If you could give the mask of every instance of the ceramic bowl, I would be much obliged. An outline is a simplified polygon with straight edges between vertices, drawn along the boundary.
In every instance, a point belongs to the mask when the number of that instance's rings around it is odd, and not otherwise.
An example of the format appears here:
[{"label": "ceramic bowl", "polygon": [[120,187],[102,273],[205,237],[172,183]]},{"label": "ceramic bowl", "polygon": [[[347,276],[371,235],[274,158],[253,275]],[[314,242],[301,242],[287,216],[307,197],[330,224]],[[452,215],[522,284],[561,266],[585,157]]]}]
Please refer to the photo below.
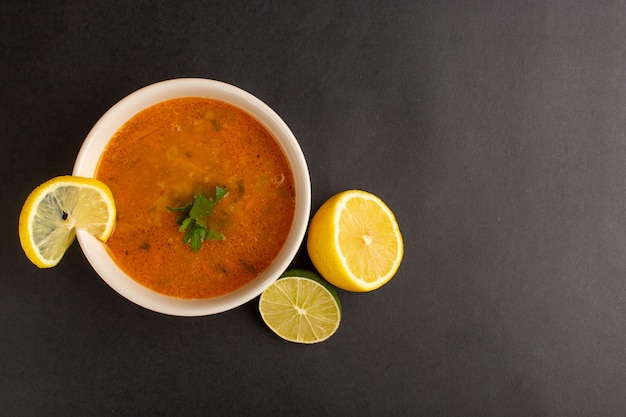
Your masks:
[{"label": "ceramic bowl", "polygon": [[219,81],[194,78],[183,78],[159,82],[137,90],[120,101],[104,114],[89,132],[78,154],[73,171],[74,176],[94,177],[100,157],[110,139],[121,126],[133,116],[144,109],[165,100],[183,97],[203,97],[217,99],[234,105],[248,113],[264,126],[277,139],[293,170],[296,194],[295,216],[285,244],[277,256],[265,271],[245,286],[225,295],[203,299],[184,299],[163,295],[145,287],[135,281],[119,268],[107,251],[105,244],[88,234],[78,230],[77,237],[81,248],[92,267],[108,285],[125,298],[138,305],[156,312],[178,316],[201,316],[219,313],[241,306],[258,296],[286,270],[301,246],[308,224],[311,202],[311,190],[309,172],[305,158],[297,140],[285,122],[269,107],[259,99],[239,88]]}]

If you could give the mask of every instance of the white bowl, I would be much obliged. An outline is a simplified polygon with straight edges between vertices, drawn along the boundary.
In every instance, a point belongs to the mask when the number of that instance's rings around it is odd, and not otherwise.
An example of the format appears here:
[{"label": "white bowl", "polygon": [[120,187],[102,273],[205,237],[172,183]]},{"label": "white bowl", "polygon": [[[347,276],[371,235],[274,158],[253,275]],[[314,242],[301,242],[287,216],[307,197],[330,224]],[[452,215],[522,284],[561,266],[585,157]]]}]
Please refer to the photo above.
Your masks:
[{"label": "white bowl", "polygon": [[247,112],[263,125],[278,141],[292,168],[295,183],[296,199],[294,220],[285,244],[275,259],[263,273],[245,286],[225,295],[204,299],[184,299],[163,295],[140,285],[119,268],[109,254],[103,243],[86,233],[78,231],[77,236],[81,249],[94,269],[109,286],[133,303],[160,313],[178,316],[201,316],[223,312],[245,304],[258,296],[286,270],[301,246],[308,224],[311,202],[311,189],[308,168],[302,151],[293,133],[278,115],[259,99],[234,86],[213,80],[190,78],[184,78],[165,81],[147,86],[122,99],[103,115],[88,134],[79,152],[74,167],[73,176],[94,177],[101,154],[110,139],[122,125],[141,110],[163,101],[183,97],[207,97],[227,102]]}]

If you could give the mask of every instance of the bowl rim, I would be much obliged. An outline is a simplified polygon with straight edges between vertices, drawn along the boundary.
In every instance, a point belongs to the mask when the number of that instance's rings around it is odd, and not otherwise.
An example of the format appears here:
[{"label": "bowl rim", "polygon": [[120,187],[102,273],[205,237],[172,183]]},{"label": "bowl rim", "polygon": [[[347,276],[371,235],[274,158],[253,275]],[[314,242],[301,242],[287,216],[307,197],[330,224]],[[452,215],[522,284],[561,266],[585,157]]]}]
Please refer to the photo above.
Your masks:
[{"label": "bowl rim", "polygon": [[101,153],[115,132],[127,121],[140,111],[150,106],[170,99],[186,97],[198,97],[211,98],[227,102],[245,111],[263,125],[277,140],[288,160],[293,174],[296,193],[296,205],[292,226],[283,247],[276,258],[261,275],[237,290],[220,296],[202,299],[183,299],[158,293],[138,283],[121,270],[109,254],[105,244],[85,231],[77,230],[76,234],[80,247],[93,269],[112,289],[133,303],[152,311],[172,316],[203,316],[220,313],[242,306],[257,297],[287,269],[301,247],[308,225],[311,206],[311,183],[307,163],[299,143],[290,129],[277,113],[261,100],[239,87],[220,81],[202,78],[175,78],[154,83],[141,88],[125,96],[101,116],[84,139],[75,161],[72,176],[94,177]]}]

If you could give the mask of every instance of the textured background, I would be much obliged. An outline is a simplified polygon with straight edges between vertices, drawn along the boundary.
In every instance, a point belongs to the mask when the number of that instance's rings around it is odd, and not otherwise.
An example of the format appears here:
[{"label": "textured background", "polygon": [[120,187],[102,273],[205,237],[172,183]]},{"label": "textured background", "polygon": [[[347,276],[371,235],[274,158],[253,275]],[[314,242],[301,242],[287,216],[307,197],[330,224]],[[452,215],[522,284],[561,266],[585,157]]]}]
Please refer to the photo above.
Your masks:
[{"label": "textured background", "polygon": [[[295,415],[302,416],[625,416],[626,410],[626,7],[622,1],[310,1],[208,2],[88,1],[42,2],[26,0],[0,3],[0,169],[2,216],[0,220],[0,414],[8,416],[164,415],[205,416]],[[332,194],[350,188],[361,188],[380,196],[396,214],[405,239],[406,254],[398,275],[383,288],[368,294],[340,293],[345,313],[339,332],[321,345],[303,346],[282,341],[265,328],[258,315],[256,300],[230,312],[211,317],[183,318],[164,316],[135,306],[110,289],[92,270],[75,243],[57,268],[41,271],[24,258],[17,236],[17,220],[23,200],[36,185],[54,176],[70,173],[82,140],[101,115],[125,95],[152,82],[178,77],[206,77],[234,84],[256,95],[280,114],[300,141],[311,171],[314,211]],[[305,251],[300,252],[292,266],[311,267]]]}]

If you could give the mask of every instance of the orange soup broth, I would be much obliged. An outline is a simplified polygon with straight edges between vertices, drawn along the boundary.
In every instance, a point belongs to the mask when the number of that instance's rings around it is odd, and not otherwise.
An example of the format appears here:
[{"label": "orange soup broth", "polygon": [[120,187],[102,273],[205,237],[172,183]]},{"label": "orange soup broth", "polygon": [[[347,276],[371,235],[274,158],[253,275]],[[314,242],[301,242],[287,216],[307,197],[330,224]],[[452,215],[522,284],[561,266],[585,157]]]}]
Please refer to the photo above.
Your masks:
[{"label": "orange soup broth", "polygon": [[[267,268],[283,246],[292,223],[295,209],[294,179],[288,162],[277,142],[265,128],[245,112],[224,102],[202,98],[181,98],[160,103],[137,114],[114,135],[100,160],[96,177],[111,187],[117,208],[116,228],[107,243],[108,249],[122,270],[139,283],[159,293],[182,298],[206,298],[228,293],[246,284]],[[225,187],[227,194],[215,207],[207,223],[225,237],[221,240],[206,240],[197,253],[183,243],[183,234],[176,223],[179,213],[169,211],[167,207],[182,207],[191,202],[195,194],[202,191],[209,197],[215,197],[215,186]]]}]

